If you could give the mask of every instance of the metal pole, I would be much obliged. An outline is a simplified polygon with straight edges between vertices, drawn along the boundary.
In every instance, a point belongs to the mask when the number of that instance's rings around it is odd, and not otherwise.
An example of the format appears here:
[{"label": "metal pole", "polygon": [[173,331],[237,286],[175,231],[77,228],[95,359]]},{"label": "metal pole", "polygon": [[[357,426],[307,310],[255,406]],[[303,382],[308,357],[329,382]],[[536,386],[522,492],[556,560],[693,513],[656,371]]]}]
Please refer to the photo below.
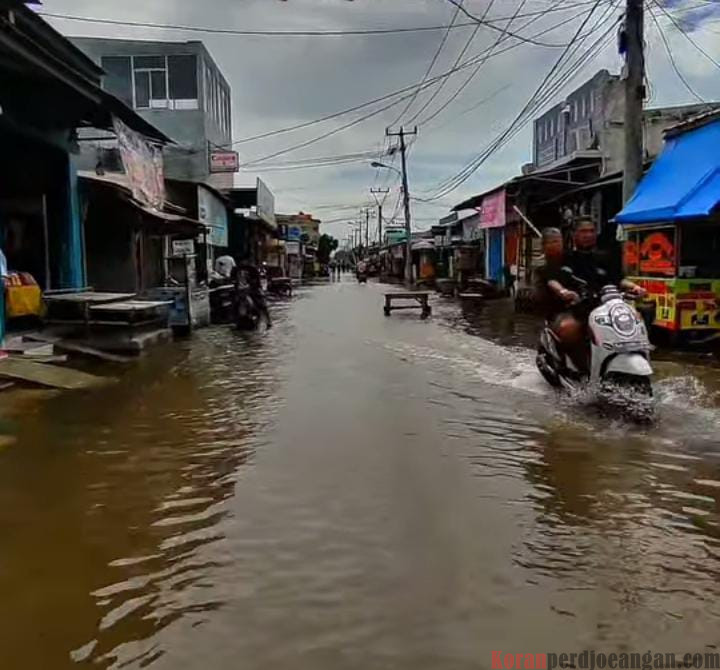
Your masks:
[{"label": "metal pole", "polygon": [[412,133],[406,131],[401,127],[399,133],[391,133],[388,129],[385,133],[389,136],[398,136],[400,141],[400,146],[402,166],[402,178],[405,218],[406,245],[405,254],[405,280],[407,284],[411,284],[413,279],[412,274],[412,255],[411,222],[410,199],[408,181],[405,137],[409,135],[417,135],[417,126]]},{"label": "metal pole", "polygon": [[406,158],[406,148],[403,129],[401,127],[400,134],[401,157],[402,163],[403,191],[405,218],[406,246],[405,271],[405,280],[409,285],[412,281],[412,256],[411,219],[409,193]]},{"label": "metal pole", "polygon": [[644,64],[644,31],[643,0],[626,0],[625,26],[627,50],[625,89],[624,150],[623,201],[627,202],[632,196],[643,172],[643,155],[644,151],[643,136]]},{"label": "metal pole", "polygon": [[383,207],[380,202],[378,205],[378,242],[379,248],[382,248],[382,211]]},{"label": "metal pole", "polygon": [[380,248],[382,248],[383,241],[382,232],[383,226],[382,221],[383,223],[382,213],[383,209],[384,197],[382,200],[377,198],[377,194],[381,194],[385,196],[390,192],[388,188],[381,189],[381,188],[376,189],[371,187],[370,191],[375,198],[378,208],[378,243]]},{"label": "metal pole", "polygon": [[369,221],[370,213],[369,208],[366,208],[365,212],[366,218],[366,229],[365,240],[366,252],[369,253]]}]

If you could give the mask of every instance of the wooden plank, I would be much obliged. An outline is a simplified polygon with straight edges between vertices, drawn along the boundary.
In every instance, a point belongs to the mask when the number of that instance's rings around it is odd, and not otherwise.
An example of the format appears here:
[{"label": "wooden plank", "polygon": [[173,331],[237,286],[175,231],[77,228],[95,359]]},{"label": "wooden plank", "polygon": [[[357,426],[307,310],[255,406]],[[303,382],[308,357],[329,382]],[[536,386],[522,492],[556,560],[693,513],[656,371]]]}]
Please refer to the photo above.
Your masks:
[{"label": "wooden plank", "polygon": [[54,344],[57,349],[72,353],[76,353],[111,362],[122,363],[128,363],[134,360],[128,357],[109,353],[95,348],[70,341],[63,338],[42,333],[35,333],[24,336],[29,340]]},{"label": "wooden plank", "polygon": [[174,301],[147,301],[131,300],[90,306],[91,312],[111,312],[115,311],[122,312],[128,312],[149,311],[174,304]]},{"label": "wooden plank", "polygon": [[0,377],[23,381],[47,387],[68,390],[75,390],[93,388],[105,384],[108,380],[69,368],[65,368],[48,365],[21,358],[8,358],[0,361]]},{"label": "wooden plank", "polygon": [[422,297],[426,298],[430,296],[430,292],[394,292],[390,293],[385,293],[386,298],[400,298],[398,299],[407,298],[417,298]]},{"label": "wooden plank", "polygon": [[56,295],[45,295],[45,302],[85,304],[100,304],[131,299],[137,294],[131,293],[90,292],[89,292],[83,293],[75,293]]}]

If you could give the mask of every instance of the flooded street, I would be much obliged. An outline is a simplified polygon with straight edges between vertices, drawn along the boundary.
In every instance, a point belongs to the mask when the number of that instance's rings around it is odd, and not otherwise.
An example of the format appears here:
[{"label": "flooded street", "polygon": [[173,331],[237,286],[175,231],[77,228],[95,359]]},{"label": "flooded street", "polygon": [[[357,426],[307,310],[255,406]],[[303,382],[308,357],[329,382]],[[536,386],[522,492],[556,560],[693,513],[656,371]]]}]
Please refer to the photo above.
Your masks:
[{"label": "flooded street", "polygon": [[695,360],[659,362],[659,421],[654,427],[638,428],[604,421],[587,408],[551,395],[534,369],[531,343],[534,324],[493,305],[464,315],[455,303],[434,299],[434,317],[423,323],[414,312],[382,317],[382,286],[347,280],[303,288],[292,302],[272,304],[277,323],[271,331],[247,335],[218,326],[159,350],[127,369],[102,369],[119,383],[91,393],[5,395],[0,420],[0,538],[0,668],[42,670],[82,666],[106,668],[334,670],[380,668],[449,670],[490,667],[491,649],[510,652],[639,651],[705,652],[720,644],[720,369]]}]

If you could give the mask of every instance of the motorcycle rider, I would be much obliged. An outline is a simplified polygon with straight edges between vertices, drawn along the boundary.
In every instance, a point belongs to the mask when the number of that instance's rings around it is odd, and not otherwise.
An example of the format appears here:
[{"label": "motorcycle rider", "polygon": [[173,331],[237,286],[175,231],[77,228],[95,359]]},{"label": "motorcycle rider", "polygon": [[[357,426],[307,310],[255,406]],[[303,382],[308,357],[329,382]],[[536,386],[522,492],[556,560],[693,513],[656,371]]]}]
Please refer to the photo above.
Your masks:
[{"label": "motorcycle rider", "polygon": [[[599,292],[604,285],[613,284],[640,299],[646,295],[645,289],[623,277],[620,268],[612,260],[608,254],[597,249],[597,233],[594,222],[589,217],[581,217],[575,223],[573,231],[574,250],[565,254],[561,267],[569,268],[573,276],[585,282],[593,292]],[[552,323],[552,327],[561,344],[579,370],[586,368],[586,314],[579,314],[575,311],[565,311],[558,314]],[[565,286],[572,280],[560,271],[547,282],[548,289],[558,298],[569,307],[578,303],[580,299],[575,286]]]},{"label": "motorcycle rider", "polygon": [[237,271],[242,274],[248,286],[248,293],[260,315],[265,317],[267,328],[272,328],[272,323],[264,292],[262,286],[262,277],[261,272],[255,265],[249,264],[236,267]]}]

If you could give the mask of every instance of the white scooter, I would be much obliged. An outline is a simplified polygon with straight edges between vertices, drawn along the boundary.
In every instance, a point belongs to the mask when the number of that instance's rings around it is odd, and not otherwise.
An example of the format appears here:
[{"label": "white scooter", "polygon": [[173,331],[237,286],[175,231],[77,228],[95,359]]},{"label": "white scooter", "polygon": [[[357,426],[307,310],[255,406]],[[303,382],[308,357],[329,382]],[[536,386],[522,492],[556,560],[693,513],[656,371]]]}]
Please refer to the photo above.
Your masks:
[{"label": "white scooter", "polygon": [[653,374],[650,358],[651,347],[645,322],[636,309],[626,301],[626,297],[615,285],[606,285],[598,294],[594,294],[586,283],[574,276],[568,268],[563,268],[574,284],[579,287],[580,301],[572,308],[576,313],[587,314],[589,343],[589,369],[580,370],[561,348],[557,337],[548,324],[542,331],[538,348],[536,363],[541,374],[552,386],[572,391],[588,385],[596,392],[598,400],[634,418],[645,420],[652,418],[653,408],[652,398],[653,394],[651,378]]}]

